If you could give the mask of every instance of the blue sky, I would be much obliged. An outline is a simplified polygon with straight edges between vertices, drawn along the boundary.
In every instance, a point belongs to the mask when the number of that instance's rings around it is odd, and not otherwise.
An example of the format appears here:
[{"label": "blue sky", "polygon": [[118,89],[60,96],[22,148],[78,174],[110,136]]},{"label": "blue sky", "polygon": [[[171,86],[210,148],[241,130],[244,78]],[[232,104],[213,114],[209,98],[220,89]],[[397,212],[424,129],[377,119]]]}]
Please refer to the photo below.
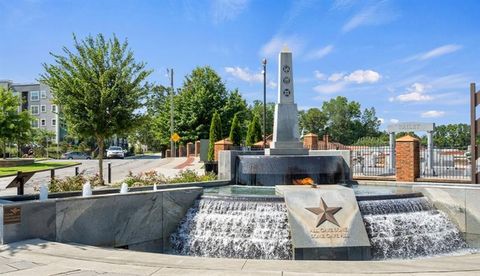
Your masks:
[{"label": "blue sky", "polygon": [[399,1],[309,0],[305,1],[255,0],[214,0],[210,1],[192,0],[165,1],[117,0],[66,0],[62,1],[44,0],[0,0],[0,79],[9,79],[19,82],[34,81],[42,71],[41,62],[52,62],[48,52],[60,53],[62,46],[72,46],[72,32],[81,37],[90,34],[103,33],[107,35],[114,33],[121,38],[127,38],[137,58],[148,63],[148,67],[155,70],[150,80],[167,85],[166,68],[175,68],[175,85],[180,86],[184,76],[197,66],[210,65],[223,77],[229,89],[238,88],[249,102],[262,98],[261,58],[268,58],[268,99],[274,101],[276,97],[277,55],[285,43],[293,51],[295,95],[299,108],[320,107],[325,100],[341,95],[360,102],[363,107],[375,107],[378,115],[384,122],[382,129],[391,122],[404,121],[417,121],[443,123],[469,122],[469,82],[480,81],[480,38],[478,13],[480,1],[470,0],[405,0]]}]

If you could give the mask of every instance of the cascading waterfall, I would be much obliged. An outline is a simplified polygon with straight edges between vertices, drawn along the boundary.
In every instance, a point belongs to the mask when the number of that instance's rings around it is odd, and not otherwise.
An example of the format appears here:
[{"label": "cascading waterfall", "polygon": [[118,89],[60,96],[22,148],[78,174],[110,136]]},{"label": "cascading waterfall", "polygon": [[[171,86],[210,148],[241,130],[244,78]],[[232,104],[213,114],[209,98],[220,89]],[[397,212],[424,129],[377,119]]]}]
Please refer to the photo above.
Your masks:
[{"label": "cascading waterfall", "polygon": [[443,212],[434,209],[433,205],[425,197],[418,197],[416,198],[411,198],[380,200],[374,200],[358,201],[359,205],[372,246],[372,251],[373,257],[378,259],[393,258],[412,258],[422,256],[428,256],[455,251],[468,247],[457,227],[448,218]]},{"label": "cascading waterfall", "polygon": [[171,235],[171,243],[174,251],[180,255],[235,258],[272,259],[292,259],[292,248],[287,218],[287,209],[283,201],[264,199],[235,198],[235,199],[216,197],[205,197],[196,201],[193,207],[189,209],[176,232]]}]

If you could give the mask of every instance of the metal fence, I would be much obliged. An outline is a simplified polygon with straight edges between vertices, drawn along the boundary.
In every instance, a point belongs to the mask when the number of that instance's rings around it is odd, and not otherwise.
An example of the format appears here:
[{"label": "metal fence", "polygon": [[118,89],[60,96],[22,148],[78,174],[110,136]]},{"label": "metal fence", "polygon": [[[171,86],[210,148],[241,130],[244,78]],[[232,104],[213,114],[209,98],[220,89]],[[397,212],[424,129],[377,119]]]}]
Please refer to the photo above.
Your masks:
[{"label": "metal fence", "polygon": [[452,180],[470,180],[471,176],[470,158],[467,154],[467,151],[453,148],[434,148],[430,155],[427,148],[422,147],[420,150],[420,177],[425,178],[443,179]]},{"label": "metal fence", "polygon": [[352,170],[354,176],[395,176],[395,158],[394,154],[389,146],[349,146],[352,158]]}]

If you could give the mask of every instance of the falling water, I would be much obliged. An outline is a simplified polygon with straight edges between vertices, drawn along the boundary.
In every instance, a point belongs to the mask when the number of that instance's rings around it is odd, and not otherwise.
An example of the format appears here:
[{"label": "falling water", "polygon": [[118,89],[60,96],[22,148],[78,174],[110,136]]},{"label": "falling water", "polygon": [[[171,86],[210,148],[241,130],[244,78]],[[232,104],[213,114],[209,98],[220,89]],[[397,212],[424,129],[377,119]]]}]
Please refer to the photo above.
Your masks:
[{"label": "falling water", "polygon": [[195,202],[194,207],[190,208],[176,232],[171,237],[171,243],[175,252],[182,255],[213,257],[271,259],[292,259],[292,248],[287,218],[287,210],[284,202],[266,200],[262,201],[243,198],[233,200],[229,198],[213,198],[205,197]]},{"label": "falling water", "polygon": [[412,258],[420,256],[428,256],[451,252],[468,247],[465,242],[456,226],[448,218],[443,212],[434,209],[433,205],[424,197],[414,198],[359,201],[359,205],[370,240],[372,247],[372,251],[373,257],[378,259],[393,258]]}]

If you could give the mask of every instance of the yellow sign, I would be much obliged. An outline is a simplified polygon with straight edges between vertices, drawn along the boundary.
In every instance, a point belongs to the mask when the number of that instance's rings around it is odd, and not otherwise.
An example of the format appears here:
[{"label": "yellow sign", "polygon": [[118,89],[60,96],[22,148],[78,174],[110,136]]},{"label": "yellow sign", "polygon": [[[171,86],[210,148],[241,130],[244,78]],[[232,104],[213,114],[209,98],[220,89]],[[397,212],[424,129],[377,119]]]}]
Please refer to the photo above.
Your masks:
[{"label": "yellow sign", "polygon": [[181,137],[176,133],[175,133],[171,136],[171,140],[175,142],[178,142],[179,141]]}]

